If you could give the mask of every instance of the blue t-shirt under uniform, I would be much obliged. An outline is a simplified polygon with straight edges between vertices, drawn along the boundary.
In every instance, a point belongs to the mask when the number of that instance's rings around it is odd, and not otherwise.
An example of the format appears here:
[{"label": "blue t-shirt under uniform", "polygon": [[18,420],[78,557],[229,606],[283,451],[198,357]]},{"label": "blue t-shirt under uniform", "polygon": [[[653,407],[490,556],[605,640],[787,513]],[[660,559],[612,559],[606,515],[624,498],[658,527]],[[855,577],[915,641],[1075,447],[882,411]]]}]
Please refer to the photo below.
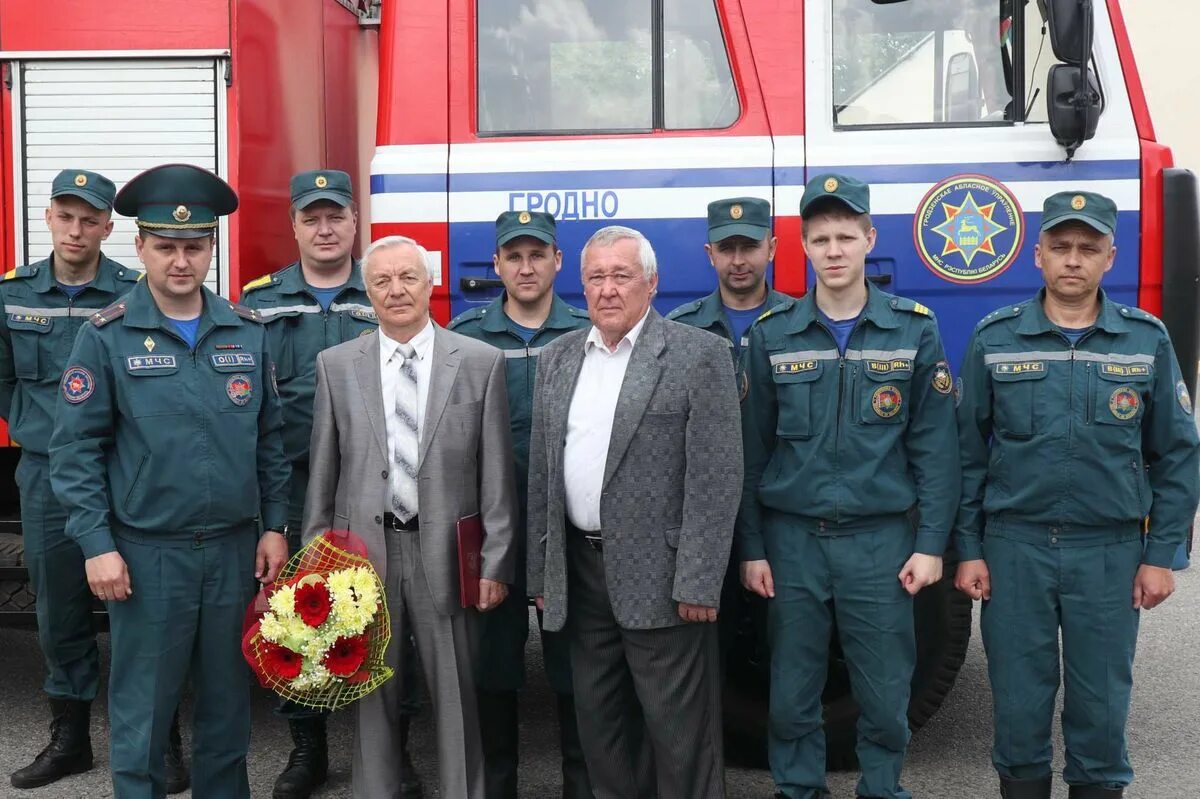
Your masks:
[{"label": "blue t-shirt under uniform", "polygon": [[1060,331],[1068,340],[1072,347],[1078,344],[1079,340],[1086,334],[1092,330],[1094,326],[1089,326],[1081,328],[1070,328],[1058,326]]},{"label": "blue t-shirt under uniform", "polygon": [[310,286],[308,288],[320,305],[324,312],[328,312],[333,301],[340,292],[345,288],[345,284],[330,288],[318,288]]},{"label": "blue t-shirt under uniform", "polygon": [[532,328],[521,325],[509,319],[509,324],[510,330],[521,338],[527,343],[531,340],[534,335],[538,332],[540,328]]},{"label": "blue t-shirt under uniform", "polygon": [[200,317],[198,316],[192,319],[187,320],[169,319],[173,326],[183,339],[187,342],[189,349],[195,349],[198,332],[198,328]]},{"label": "blue t-shirt under uniform", "polygon": [[742,341],[748,329],[758,317],[762,315],[766,302],[751,309],[741,310],[724,306],[724,310],[730,323],[735,348],[740,349]]},{"label": "blue t-shirt under uniform", "polygon": [[65,284],[59,281],[56,281],[58,288],[69,297],[73,299],[84,289],[88,287],[92,283],[88,283],[73,285]]},{"label": "blue t-shirt under uniform", "polygon": [[824,313],[818,309],[821,320],[833,335],[837,344],[840,354],[844,355],[847,347],[849,338],[860,317],[861,314],[845,320],[833,320]]}]

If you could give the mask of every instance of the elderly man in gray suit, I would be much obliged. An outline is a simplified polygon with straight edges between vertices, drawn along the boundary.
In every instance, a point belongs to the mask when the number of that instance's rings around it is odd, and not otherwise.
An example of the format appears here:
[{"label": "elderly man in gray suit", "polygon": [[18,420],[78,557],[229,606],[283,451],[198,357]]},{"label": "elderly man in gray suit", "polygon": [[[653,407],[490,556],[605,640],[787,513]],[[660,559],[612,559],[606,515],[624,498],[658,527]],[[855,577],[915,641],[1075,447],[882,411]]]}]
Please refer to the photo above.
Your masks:
[{"label": "elderly man in gray suit", "polygon": [[[385,660],[400,675],[406,611],[432,698],[437,730],[441,796],[451,799],[483,799],[484,783],[474,680],[477,613],[500,605],[514,576],[516,500],[503,353],[498,349],[434,325],[428,313],[434,275],[426,251],[412,239],[393,235],[370,244],[363,256],[363,279],[380,324],[379,330],[321,352],[317,359],[317,382],[303,535],[306,542],[328,529],[351,529],[365,540],[370,558],[384,582],[394,635]],[[358,703],[352,774],[354,796],[360,799],[400,799],[400,686],[395,678]],[[479,513],[485,530],[477,606],[465,609],[460,604],[456,526],[460,518]]]},{"label": "elderly man in gray suit", "polygon": [[742,462],[738,395],[729,365],[729,343],[707,332],[663,319],[650,305],[658,281],[654,249],[638,231],[614,225],[596,232],[581,251],[581,271],[592,327],[564,335],[542,350],[535,388],[529,473],[528,587],[544,611],[545,629],[568,631],[580,733],[597,799],[720,799],[724,794],[716,617],[738,504]]}]

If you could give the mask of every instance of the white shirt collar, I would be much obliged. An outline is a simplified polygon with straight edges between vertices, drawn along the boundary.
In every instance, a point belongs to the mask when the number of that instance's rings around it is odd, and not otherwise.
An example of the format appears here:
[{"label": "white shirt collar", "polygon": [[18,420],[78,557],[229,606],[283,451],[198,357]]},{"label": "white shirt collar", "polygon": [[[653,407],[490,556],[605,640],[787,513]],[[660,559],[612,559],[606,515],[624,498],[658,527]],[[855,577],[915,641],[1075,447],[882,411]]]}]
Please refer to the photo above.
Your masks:
[{"label": "white shirt collar", "polygon": [[623,343],[628,342],[630,350],[635,345],[650,311],[650,307],[628,333],[618,342],[617,346],[610,350],[605,343],[602,334],[594,324],[590,330],[585,343],[585,352],[589,351],[592,347],[596,347],[609,354],[615,354],[621,347]]},{"label": "white shirt collar", "polygon": [[[413,346],[417,360],[423,360],[430,355],[434,337],[434,324],[430,318],[427,323],[408,343]],[[384,364],[390,362],[401,343],[386,335],[380,326],[378,333],[380,339],[381,359]]]}]

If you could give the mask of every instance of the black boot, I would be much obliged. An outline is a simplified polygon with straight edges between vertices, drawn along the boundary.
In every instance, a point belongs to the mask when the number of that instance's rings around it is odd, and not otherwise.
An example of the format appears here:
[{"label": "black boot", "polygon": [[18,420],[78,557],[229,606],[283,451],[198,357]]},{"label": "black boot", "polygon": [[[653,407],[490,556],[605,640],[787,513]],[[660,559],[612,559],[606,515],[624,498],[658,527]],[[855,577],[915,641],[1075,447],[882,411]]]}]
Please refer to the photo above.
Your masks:
[{"label": "black boot", "polygon": [[325,783],[328,775],[328,764],[325,715],[308,718],[289,719],[289,726],[294,745],[284,770],[276,780],[273,791],[273,799],[307,799],[317,787]]},{"label": "black boot", "polygon": [[423,795],[423,784],[413,764],[408,751],[409,729],[411,716],[401,715],[400,719],[401,765],[401,796],[405,799],[420,799]]},{"label": "black boot", "polygon": [[1118,788],[1109,788],[1097,785],[1071,785],[1069,788],[1069,799],[1122,799],[1124,789],[1120,787]]},{"label": "black boot", "polygon": [[179,710],[176,709],[169,734],[169,744],[165,758],[165,773],[166,793],[171,794],[181,793],[190,787],[190,772],[183,751],[180,728],[180,721]]},{"label": "black boot", "polygon": [[1000,777],[1000,793],[1001,799],[1051,799],[1052,778],[1048,777],[1022,780]]},{"label": "black boot", "polygon": [[90,702],[50,698],[49,702],[52,714],[49,743],[36,757],[31,764],[13,773],[10,778],[13,787],[24,789],[34,788],[50,784],[66,776],[91,770],[93,763],[93,755],[90,738]]},{"label": "black boot", "polygon": [[580,740],[573,696],[569,695],[557,695],[557,712],[559,727],[560,747],[562,759],[563,799],[594,799]]}]

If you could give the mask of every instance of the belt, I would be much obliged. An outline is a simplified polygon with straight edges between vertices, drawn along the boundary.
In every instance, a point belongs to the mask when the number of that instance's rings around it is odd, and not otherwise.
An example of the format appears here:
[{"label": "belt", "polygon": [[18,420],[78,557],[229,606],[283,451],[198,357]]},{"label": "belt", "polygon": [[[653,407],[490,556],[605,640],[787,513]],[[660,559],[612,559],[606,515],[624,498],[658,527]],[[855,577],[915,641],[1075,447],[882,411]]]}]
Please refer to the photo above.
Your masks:
[{"label": "belt", "polygon": [[399,517],[390,512],[385,512],[384,517],[384,528],[399,532],[409,532],[418,530],[419,526],[419,515],[415,515],[406,522],[401,521]]},{"label": "belt", "polygon": [[575,538],[581,539],[595,551],[602,551],[603,547],[603,540],[601,531],[589,531],[578,528],[567,518],[565,521],[565,530],[568,536]]}]

